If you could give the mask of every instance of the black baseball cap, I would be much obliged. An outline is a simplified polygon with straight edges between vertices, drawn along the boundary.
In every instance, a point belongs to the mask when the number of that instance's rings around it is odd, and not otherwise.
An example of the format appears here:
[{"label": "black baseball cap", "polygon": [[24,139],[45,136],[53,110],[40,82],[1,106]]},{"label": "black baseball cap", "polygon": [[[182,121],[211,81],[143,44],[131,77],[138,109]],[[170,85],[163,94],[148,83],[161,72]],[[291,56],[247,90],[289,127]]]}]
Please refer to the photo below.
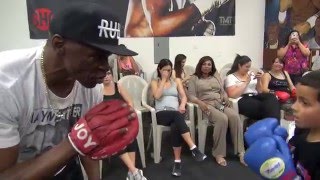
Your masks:
[{"label": "black baseball cap", "polygon": [[92,2],[85,2],[81,1],[76,3],[70,3],[69,5],[53,15],[50,23],[49,32],[51,35],[58,34],[65,38],[73,40],[93,47],[104,51],[119,55],[130,56],[138,55],[133,51],[128,49],[123,45],[118,45],[120,36],[120,32],[121,26],[118,18],[110,7]]}]

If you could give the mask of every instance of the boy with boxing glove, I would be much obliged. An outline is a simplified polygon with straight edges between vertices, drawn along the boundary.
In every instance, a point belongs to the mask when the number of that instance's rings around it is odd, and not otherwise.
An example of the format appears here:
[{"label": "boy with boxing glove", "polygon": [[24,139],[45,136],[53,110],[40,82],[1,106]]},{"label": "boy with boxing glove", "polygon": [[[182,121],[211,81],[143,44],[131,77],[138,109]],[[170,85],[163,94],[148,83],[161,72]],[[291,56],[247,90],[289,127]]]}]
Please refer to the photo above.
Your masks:
[{"label": "boy with boxing glove", "polygon": [[295,120],[297,128],[310,129],[302,134],[294,136],[289,142],[289,146],[285,141],[286,137],[281,127],[277,127],[275,121],[273,122],[269,119],[264,120],[251,126],[248,130],[245,135],[246,142],[248,143],[249,147],[245,155],[245,161],[251,169],[265,179],[276,179],[287,180],[296,179],[313,180],[320,179],[320,118],[318,117],[320,114],[320,71],[314,71],[302,77],[302,78],[297,85],[297,99],[292,107],[294,111]]},{"label": "boy with boxing glove", "polygon": [[293,156],[294,163],[297,169],[297,173],[305,179],[320,179],[320,117],[319,119],[320,111],[320,72],[319,70],[313,71],[303,76],[299,83],[297,85],[297,99],[292,108],[294,112],[295,121],[296,127],[303,129],[304,131],[300,134],[294,136],[290,139],[289,143]]}]

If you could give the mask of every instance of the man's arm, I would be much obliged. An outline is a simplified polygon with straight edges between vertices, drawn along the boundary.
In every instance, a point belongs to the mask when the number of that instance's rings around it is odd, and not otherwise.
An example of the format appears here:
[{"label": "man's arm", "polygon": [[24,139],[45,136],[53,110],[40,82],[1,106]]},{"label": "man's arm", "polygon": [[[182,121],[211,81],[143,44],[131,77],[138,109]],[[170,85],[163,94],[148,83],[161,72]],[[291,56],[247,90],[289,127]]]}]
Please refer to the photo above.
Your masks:
[{"label": "man's arm", "polygon": [[0,179],[47,179],[52,176],[69,161],[72,157],[76,155],[77,153],[73,148],[67,139],[59,144],[48,151],[37,157],[33,159],[20,163],[16,164],[17,159],[18,155],[18,145],[8,148],[0,149]]},{"label": "man's arm", "polygon": [[172,12],[165,13],[164,9],[167,2],[166,1],[152,0],[146,0],[147,7],[147,11],[150,13],[151,21],[151,25],[154,36],[165,36],[170,34],[174,32],[183,27],[190,26],[190,29],[201,17],[201,15],[199,11],[194,4],[191,5],[182,9]]},{"label": "man's arm", "polygon": [[87,157],[83,156],[80,157],[81,161],[81,162],[85,170],[89,180],[99,180],[100,178],[100,172],[99,161],[97,160],[93,160]]}]

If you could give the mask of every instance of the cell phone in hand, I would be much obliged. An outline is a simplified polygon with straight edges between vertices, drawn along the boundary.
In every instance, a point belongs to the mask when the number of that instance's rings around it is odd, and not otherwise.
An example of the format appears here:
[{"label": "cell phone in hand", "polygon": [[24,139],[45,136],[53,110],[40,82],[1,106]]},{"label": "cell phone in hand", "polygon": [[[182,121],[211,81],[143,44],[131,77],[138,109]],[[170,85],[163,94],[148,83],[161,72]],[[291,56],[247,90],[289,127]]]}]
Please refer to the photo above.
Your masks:
[{"label": "cell phone in hand", "polygon": [[296,33],[292,33],[290,37],[292,39],[294,39],[298,37],[298,34]]}]

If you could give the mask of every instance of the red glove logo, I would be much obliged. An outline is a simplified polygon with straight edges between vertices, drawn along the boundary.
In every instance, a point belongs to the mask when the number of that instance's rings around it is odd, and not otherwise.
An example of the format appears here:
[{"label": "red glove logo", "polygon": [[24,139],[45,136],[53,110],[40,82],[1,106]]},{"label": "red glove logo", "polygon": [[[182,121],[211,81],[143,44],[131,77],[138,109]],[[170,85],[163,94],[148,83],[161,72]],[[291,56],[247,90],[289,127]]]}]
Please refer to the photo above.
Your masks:
[{"label": "red glove logo", "polygon": [[77,131],[77,135],[78,139],[83,140],[87,141],[86,142],[84,145],[85,148],[88,148],[90,146],[96,146],[98,143],[91,140],[93,139],[91,135],[89,135],[89,132],[83,127],[85,126],[83,122],[82,124],[76,124],[74,128],[75,131]]},{"label": "red glove logo", "polygon": [[92,108],[83,118],[79,119],[77,123],[73,127],[71,131],[68,135],[70,142],[74,148],[79,154],[83,155],[87,155],[94,159],[101,159],[116,154],[123,149],[136,138],[139,128],[139,124],[135,113],[132,108],[122,101],[118,100],[112,100],[110,101],[103,102]]}]

